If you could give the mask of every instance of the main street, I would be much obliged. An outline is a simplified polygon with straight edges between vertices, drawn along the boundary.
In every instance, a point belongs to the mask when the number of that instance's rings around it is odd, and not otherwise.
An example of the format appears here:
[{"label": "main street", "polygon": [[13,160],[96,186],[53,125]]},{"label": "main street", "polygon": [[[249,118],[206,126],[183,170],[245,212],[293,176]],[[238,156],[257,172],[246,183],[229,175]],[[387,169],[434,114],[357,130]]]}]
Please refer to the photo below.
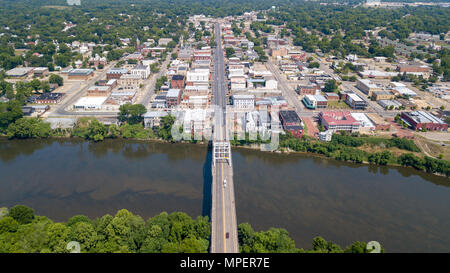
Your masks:
[{"label": "main street", "polygon": [[294,107],[298,115],[304,117],[311,117],[315,115],[313,112],[305,110],[304,107],[299,99],[297,94],[295,90],[290,86],[286,83],[287,79],[284,79],[279,70],[273,62],[269,59],[267,63],[267,67],[278,82],[281,88],[282,94],[287,100],[288,104]]},{"label": "main street", "polygon": [[[228,160],[214,162],[213,167],[212,196],[212,209],[211,213],[212,221],[211,252],[216,253],[239,253],[238,245],[237,226],[234,192],[231,151],[228,149],[229,155]],[[215,32],[217,44],[214,55],[214,70],[213,79],[214,77],[213,90],[214,98],[213,103],[216,107],[215,116],[213,145],[223,143],[229,143],[229,136],[226,127],[226,120],[224,111],[226,107],[226,93],[227,87],[225,77],[225,71],[224,54],[221,44],[220,25],[216,23]]]},{"label": "main street", "polygon": [[146,89],[144,92],[144,96],[141,101],[140,103],[147,107],[149,107],[148,106],[153,95],[155,91],[156,83],[157,79],[161,78],[162,76],[166,75],[167,69],[167,67],[171,59],[171,53],[177,50],[177,46],[172,52],[168,53],[165,60],[164,61],[160,66],[159,72],[156,74],[151,75],[144,83],[144,85]]}]

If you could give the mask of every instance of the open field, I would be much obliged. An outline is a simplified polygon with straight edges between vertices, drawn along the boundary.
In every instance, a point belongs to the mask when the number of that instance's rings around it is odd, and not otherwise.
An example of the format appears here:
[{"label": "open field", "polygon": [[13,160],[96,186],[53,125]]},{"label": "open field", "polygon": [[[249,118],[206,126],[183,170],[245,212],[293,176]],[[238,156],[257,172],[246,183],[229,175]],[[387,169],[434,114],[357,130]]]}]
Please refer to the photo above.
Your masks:
[{"label": "open field", "polygon": [[352,109],[343,101],[328,101],[328,109]]},{"label": "open field", "polygon": [[416,144],[422,151],[425,155],[437,158],[440,158],[442,155],[442,159],[446,160],[450,160],[450,147],[446,145],[439,142],[434,141],[424,137],[416,134],[414,141]]}]

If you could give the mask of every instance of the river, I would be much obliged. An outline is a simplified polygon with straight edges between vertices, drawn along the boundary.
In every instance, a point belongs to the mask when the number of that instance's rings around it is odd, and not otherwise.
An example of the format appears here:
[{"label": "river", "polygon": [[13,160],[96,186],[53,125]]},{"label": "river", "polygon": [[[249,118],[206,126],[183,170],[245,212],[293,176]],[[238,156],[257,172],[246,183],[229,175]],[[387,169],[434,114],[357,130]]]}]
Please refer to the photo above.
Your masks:
[{"label": "river", "polygon": [[[233,152],[233,162],[238,223],[249,222],[255,230],[265,230],[271,227],[286,228],[298,247],[311,248],[312,237],[319,236],[345,246],[356,240],[365,241],[377,240],[389,252],[450,252],[450,182],[448,178],[431,175],[408,168],[398,167],[383,167],[353,164],[302,154],[280,154],[237,148]],[[0,139],[0,207],[22,204],[35,208],[36,214],[47,216],[54,221],[65,221],[75,214],[83,214],[93,218],[125,208],[146,219],[164,211],[183,211],[194,217],[208,214],[210,207],[210,171],[211,157],[207,147],[202,145],[113,140],[94,143],[78,140],[14,140]]]}]

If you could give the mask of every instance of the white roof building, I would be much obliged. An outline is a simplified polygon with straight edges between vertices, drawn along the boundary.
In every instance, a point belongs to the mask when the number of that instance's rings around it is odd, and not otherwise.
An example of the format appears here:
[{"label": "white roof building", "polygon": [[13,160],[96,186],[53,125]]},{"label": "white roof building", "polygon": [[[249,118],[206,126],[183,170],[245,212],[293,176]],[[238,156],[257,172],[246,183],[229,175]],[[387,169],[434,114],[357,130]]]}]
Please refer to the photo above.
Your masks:
[{"label": "white roof building", "polygon": [[393,89],[394,93],[397,93],[403,96],[408,95],[406,96],[413,97],[417,96],[417,93],[416,93],[410,89],[405,86],[403,87],[394,87]]},{"label": "white roof building", "polygon": [[195,82],[208,83],[209,79],[209,69],[194,69],[196,70],[188,71],[187,73],[187,77],[186,81],[189,82]]},{"label": "white roof building", "polygon": [[375,130],[375,124],[369,119],[365,113],[359,113],[355,112],[350,115],[360,123],[360,130]]},{"label": "white roof building", "polygon": [[102,109],[102,106],[107,99],[109,97],[83,97],[79,99],[73,106],[74,109],[83,110],[98,110]]}]

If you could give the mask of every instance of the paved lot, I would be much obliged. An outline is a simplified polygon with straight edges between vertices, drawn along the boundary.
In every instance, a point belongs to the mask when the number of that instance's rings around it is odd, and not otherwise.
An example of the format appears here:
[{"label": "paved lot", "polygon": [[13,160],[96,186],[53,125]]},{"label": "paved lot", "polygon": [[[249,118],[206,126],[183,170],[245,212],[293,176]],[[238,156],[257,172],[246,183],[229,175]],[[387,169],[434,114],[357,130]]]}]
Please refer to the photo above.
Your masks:
[{"label": "paved lot", "polygon": [[304,122],[307,128],[307,135],[313,137],[318,138],[318,135],[319,131],[317,127],[317,123],[313,121],[313,118],[311,117],[302,117],[302,119]]}]

